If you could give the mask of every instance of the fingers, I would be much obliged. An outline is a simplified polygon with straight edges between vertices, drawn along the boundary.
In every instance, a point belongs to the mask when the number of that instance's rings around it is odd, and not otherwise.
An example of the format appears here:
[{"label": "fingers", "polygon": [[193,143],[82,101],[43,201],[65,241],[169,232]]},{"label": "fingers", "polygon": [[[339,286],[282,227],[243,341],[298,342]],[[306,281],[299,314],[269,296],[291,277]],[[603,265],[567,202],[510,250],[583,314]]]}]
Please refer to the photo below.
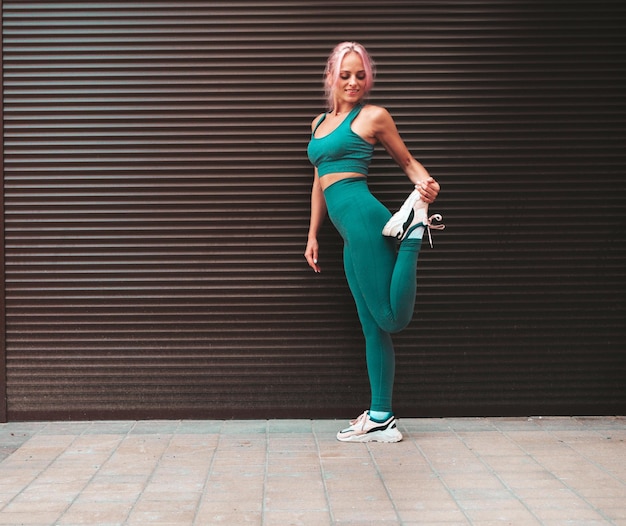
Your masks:
[{"label": "fingers", "polygon": [[317,254],[316,254],[309,263],[309,264],[313,270],[317,273],[321,273],[321,269],[318,264]]},{"label": "fingers", "polygon": [[309,265],[316,273],[320,273],[321,269],[318,264],[318,250],[315,248],[307,248],[307,249],[304,255]]},{"label": "fingers", "polygon": [[436,180],[431,177],[426,179],[419,182],[416,186],[422,198],[425,202],[430,203],[434,202],[438,195],[440,189],[440,185]]},{"label": "fingers", "polygon": [[309,265],[316,273],[320,273],[321,271],[321,269],[317,263],[317,258],[308,258],[307,256],[307,261]]}]

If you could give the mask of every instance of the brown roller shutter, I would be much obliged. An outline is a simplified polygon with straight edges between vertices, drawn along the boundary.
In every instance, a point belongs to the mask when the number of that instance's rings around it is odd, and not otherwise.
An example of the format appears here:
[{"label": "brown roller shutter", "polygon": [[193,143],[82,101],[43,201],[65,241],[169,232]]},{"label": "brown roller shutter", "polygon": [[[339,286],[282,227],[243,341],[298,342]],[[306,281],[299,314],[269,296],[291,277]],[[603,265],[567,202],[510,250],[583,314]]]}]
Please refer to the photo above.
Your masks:
[{"label": "brown roller shutter", "polygon": [[[430,210],[444,213],[447,228],[420,257],[418,303],[413,325],[397,337],[396,409],[402,416],[623,412],[625,406],[625,211],[625,9],[621,2],[467,1],[332,2],[264,1],[115,1],[3,1],[5,282],[6,304],[6,386],[8,418],[287,417],[353,416],[369,402],[361,334],[342,272],[340,240],[329,223],[322,234],[322,275],[308,271],[304,259],[312,171],[305,154],[311,118],[322,110],[321,75],[327,53],[339,39],[363,41],[379,64],[379,79],[371,100],[390,109],[408,146],[442,184],[441,199]],[[372,166],[371,188],[389,207],[397,207],[410,189],[406,179],[380,149]]]}]

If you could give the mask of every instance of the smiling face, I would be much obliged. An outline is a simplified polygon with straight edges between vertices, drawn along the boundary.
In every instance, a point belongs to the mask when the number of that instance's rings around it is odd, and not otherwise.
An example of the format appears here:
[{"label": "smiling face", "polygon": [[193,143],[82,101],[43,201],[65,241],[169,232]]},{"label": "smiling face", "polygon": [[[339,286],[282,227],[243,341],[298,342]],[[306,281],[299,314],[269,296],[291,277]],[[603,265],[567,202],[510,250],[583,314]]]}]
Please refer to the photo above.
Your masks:
[{"label": "smiling face", "polygon": [[360,101],[366,94],[365,87],[366,89],[367,74],[363,65],[363,61],[358,53],[353,52],[346,54],[342,61],[339,70],[339,76],[336,81],[334,86],[333,93],[335,101],[335,109],[344,104],[353,105]]},{"label": "smiling face", "polygon": [[[335,46],[328,58],[325,69],[324,88],[327,110],[335,108],[344,101],[352,105],[367,98],[373,86],[376,72],[375,64],[365,48],[357,42],[341,42]],[[355,84],[349,87],[345,85],[351,80]]]},{"label": "smiling face", "polygon": [[341,63],[339,75],[334,86],[334,96],[336,108],[344,104],[354,105],[360,101],[366,94],[367,75],[361,57],[356,52],[351,52],[345,55]]}]

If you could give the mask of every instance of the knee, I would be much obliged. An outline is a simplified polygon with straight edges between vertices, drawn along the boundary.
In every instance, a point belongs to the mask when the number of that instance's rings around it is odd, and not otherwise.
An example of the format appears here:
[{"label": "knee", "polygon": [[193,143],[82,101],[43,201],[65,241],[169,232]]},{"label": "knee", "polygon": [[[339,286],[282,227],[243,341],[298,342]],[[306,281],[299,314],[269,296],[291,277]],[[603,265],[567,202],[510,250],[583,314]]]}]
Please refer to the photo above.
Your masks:
[{"label": "knee", "polygon": [[384,331],[393,334],[398,333],[405,329],[409,324],[411,320],[412,316],[405,317],[395,318],[388,317],[383,319],[378,322],[380,328]]}]

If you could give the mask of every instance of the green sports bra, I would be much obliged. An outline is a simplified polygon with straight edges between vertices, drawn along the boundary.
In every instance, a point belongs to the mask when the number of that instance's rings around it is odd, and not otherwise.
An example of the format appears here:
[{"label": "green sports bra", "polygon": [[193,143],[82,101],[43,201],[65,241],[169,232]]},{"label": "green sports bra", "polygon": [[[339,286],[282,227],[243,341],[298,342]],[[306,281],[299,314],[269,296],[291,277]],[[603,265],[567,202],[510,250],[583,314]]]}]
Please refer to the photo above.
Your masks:
[{"label": "green sports bra", "polygon": [[360,105],[355,106],[337,128],[327,135],[317,138],[313,135],[325,118],[326,114],[322,115],[314,129],[307,150],[309,160],[318,170],[318,176],[321,177],[329,173],[335,173],[352,172],[367,175],[374,150],[374,146],[352,131],[351,124],[364,106]]}]

